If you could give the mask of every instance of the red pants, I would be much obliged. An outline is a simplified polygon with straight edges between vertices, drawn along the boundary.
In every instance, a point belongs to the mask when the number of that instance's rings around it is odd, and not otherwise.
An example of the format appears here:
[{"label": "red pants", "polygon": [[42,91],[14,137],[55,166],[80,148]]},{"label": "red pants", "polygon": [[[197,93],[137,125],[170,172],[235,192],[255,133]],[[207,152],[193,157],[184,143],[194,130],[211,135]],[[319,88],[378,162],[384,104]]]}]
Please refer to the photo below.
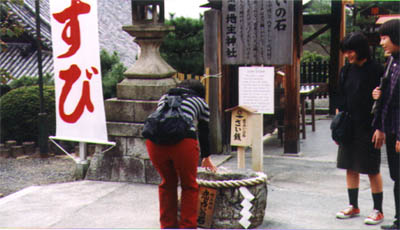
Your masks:
[{"label": "red pants", "polygon": [[[199,160],[199,149],[197,140],[189,138],[186,138],[177,144],[169,146],[161,145],[157,145],[147,139],[146,143],[147,149],[151,160],[155,168],[161,176],[162,181],[159,187],[160,223],[161,223],[161,228],[197,228],[198,185],[196,181],[198,160]],[[178,196],[177,187],[179,178],[182,190],[181,198],[180,221],[178,221],[177,213],[178,209],[177,204]]]}]

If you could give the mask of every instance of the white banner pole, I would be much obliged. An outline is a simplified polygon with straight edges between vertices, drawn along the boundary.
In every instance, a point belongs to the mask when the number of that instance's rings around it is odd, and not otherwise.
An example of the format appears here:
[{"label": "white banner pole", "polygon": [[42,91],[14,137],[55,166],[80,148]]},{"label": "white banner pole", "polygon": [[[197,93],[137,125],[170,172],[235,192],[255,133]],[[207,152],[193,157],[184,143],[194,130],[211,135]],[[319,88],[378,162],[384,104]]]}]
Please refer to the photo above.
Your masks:
[{"label": "white banner pole", "polygon": [[88,164],[87,157],[87,143],[83,142],[79,142],[79,149],[80,163],[83,164]]}]

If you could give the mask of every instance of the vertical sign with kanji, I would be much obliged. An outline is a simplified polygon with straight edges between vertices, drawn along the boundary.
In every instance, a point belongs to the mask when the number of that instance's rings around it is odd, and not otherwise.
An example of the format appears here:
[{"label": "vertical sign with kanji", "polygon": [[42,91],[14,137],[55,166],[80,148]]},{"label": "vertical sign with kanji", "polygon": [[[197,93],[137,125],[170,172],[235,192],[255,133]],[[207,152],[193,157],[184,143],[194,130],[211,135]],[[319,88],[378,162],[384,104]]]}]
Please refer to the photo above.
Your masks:
[{"label": "vertical sign with kanji", "polygon": [[214,208],[214,206],[217,194],[217,190],[216,189],[200,186],[199,189],[198,210],[198,223],[199,227],[206,228],[210,228],[212,223]]},{"label": "vertical sign with kanji", "polygon": [[50,9],[52,40],[54,67],[54,74],[56,97],[56,137],[63,139],[82,142],[92,142],[99,143],[108,142],[103,99],[99,51],[97,8],[97,0],[50,0]]},{"label": "vertical sign with kanji", "polygon": [[222,0],[222,27],[223,33],[222,37],[223,49],[223,64],[229,64],[272,65],[292,64],[293,34],[293,18],[294,0]]},{"label": "vertical sign with kanji", "polygon": [[232,111],[231,132],[231,145],[234,146],[250,146],[251,144],[251,138],[250,125],[249,112],[239,107],[239,108],[236,109]]}]

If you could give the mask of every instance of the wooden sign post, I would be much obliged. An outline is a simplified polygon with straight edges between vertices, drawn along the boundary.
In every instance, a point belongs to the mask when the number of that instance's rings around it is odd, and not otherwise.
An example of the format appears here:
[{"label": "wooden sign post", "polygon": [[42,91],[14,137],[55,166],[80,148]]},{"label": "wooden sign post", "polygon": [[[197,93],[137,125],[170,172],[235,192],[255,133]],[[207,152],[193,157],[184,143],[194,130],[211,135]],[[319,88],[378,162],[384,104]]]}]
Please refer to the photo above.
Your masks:
[{"label": "wooden sign post", "polygon": [[252,131],[254,127],[251,121],[252,114],[257,111],[247,106],[239,106],[225,110],[227,112],[231,111],[232,115],[231,116],[231,146],[237,146],[238,164],[238,168],[243,169],[245,168],[245,147],[252,145],[252,136],[253,132]]}]

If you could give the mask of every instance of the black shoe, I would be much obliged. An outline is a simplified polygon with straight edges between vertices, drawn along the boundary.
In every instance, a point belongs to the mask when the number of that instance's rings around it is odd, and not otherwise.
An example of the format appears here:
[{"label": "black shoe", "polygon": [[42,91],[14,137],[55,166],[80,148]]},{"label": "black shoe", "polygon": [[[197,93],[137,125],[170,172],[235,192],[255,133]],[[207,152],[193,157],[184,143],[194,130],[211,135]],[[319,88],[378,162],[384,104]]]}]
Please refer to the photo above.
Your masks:
[{"label": "black shoe", "polygon": [[381,229],[388,230],[400,229],[400,227],[396,224],[394,223],[390,225],[383,225],[382,224]]}]

